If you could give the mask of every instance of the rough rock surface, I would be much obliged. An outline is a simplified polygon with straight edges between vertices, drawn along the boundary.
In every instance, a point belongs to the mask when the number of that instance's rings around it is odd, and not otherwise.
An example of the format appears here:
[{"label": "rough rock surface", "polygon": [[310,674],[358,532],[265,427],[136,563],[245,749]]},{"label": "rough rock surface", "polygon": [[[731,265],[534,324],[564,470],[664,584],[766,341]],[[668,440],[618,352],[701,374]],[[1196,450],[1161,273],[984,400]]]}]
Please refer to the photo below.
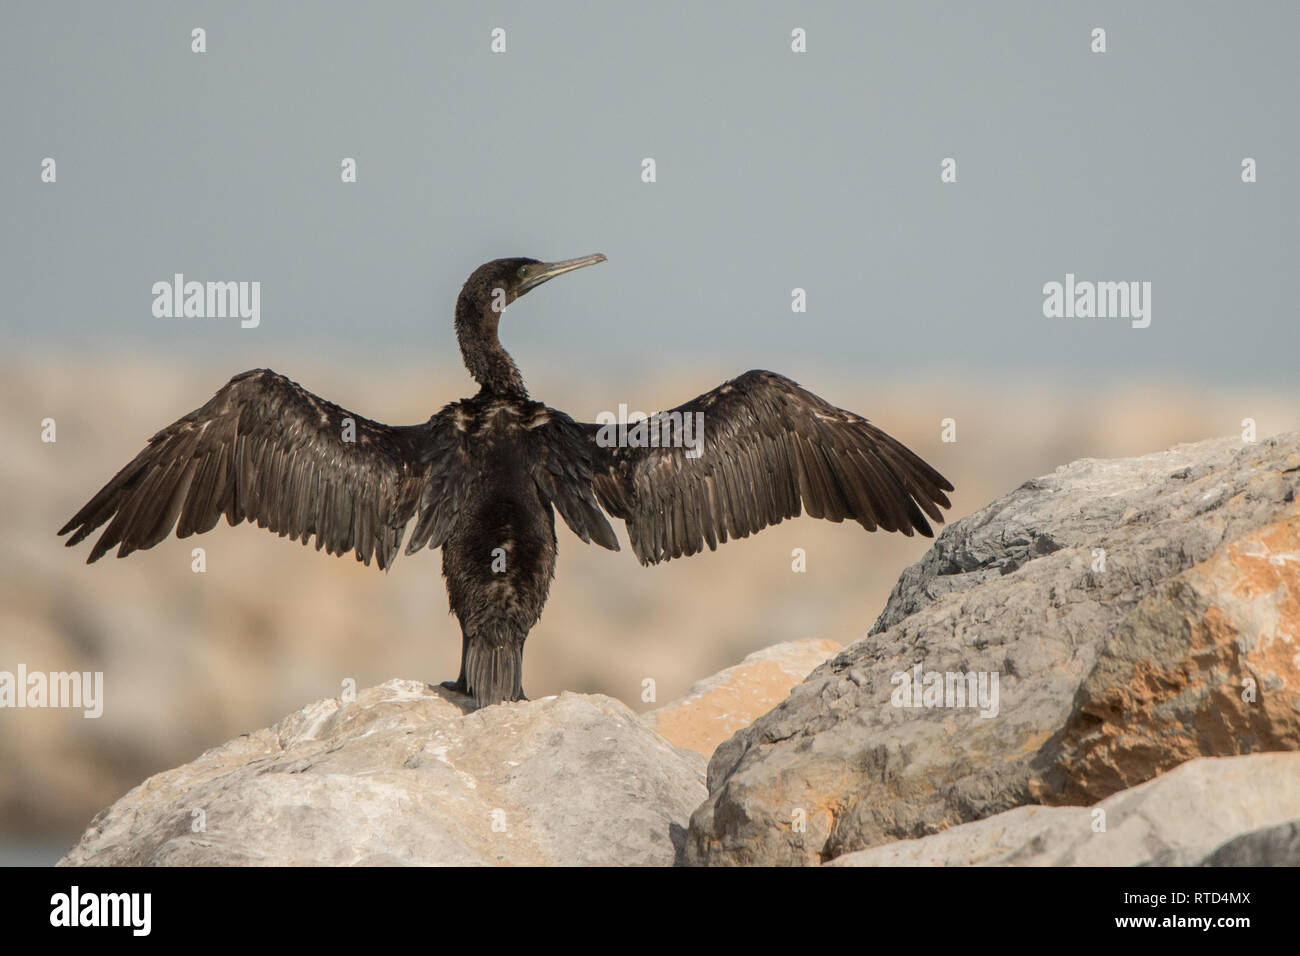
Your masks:
[{"label": "rough rock surface", "polygon": [[1287,865],[1287,854],[1293,864],[1300,849],[1294,821],[1300,820],[1300,753],[1274,753],[1240,757],[1195,759],[1151,781],[1103,800],[1093,808],[1025,806],[923,838],[887,844],[837,857],[831,866],[1083,865],[1087,866],[1186,865]]},{"label": "rough rock surface", "polygon": [[778,644],[752,653],[736,665],[695,683],[684,697],[640,716],[669,742],[710,757],[720,743],[784,700],[792,688],[802,682],[812,670],[842,649],[838,642],[811,638]]},{"label": "rough rock surface", "polygon": [[1223,845],[1204,861],[1204,866],[1280,866],[1295,867],[1300,866],[1300,818],[1287,823],[1263,828],[1240,836]]},{"label": "rough rock surface", "polygon": [[267,729],[230,741],[182,767],[151,777],[97,817],[60,865],[211,865],[524,864],[669,865],[674,862],[689,812],[704,798],[702,757],[664,742],[622,704],[606,697],[570,694],[465,713],[463,697],[416,682],[391,681],[359,693],[355,702],[320,700]]},{"label": "rough rock surface", "polygon": [[1101,653],[1098,662],[1080,688],[1053,762],[1036,792],[1047,803],[1089,803],[1198,755],[1300,749],[1300,518],[1294,514],[1245,535],[1177,577],[1136,609]]},{"label": "rough rock surface", "polygon": [[[1219,438],[1129,460],[1080,460],[1032,481],[946,529],[926,556],[903,574],[871,634],[816,670],[783,704],[719,746],[709,766],[709,798],[692,816],[686,863],[816,863],[893,840],[915,838],[1031,803],[1093,803],[1191,758],[1296,748],[1300,737],[1300,545],[1297,538],[1300,434],[1250,443]],[[978,674],[998,679],[997,716],[983,717],[972,707],[891,705],[917,664],[924,674]]]}]

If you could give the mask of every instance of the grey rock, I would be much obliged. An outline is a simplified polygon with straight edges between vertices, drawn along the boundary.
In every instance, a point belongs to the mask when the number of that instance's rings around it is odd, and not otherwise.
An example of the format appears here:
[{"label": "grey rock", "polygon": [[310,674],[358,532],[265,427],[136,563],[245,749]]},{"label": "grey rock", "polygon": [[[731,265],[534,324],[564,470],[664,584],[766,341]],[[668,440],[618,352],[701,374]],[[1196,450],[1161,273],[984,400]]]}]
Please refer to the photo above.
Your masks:
[{"label": "grey rock", "polygon": [[[1284,824],[1259,829],[1230,840],[1206,858],[1203,864],[1209,866],[1276,866],[1295,867],[1300,866],[1300,818]],[[1270,781],[1260,784],[1272,786],[1277,785]]]},{"label": "grey rock", "polygon": [[1025,806],[919,839],[888,844],[839,856],[830,866],[926,866],[1003,865],[1034,866],[1188,866],[1208,862],[1214,865],[1284,865],[1287,852],[1294,863],[1299,845],[1295,823],[1280,823],[1300,816],[1300,753],[1279,753],[1239,757],[1194,759],[1155,779],[1102,801],[1093,808]]},{"label": "grey rock", "polygon": [[689,812],[704,798],[703,757],[663,741],[624,705],[607,697],[572,694],[466,712],[466,698],[421,683],[395,680],[358,693],[356,701],[320,700],[269,728],[233,740],[184,766],[149,778],[99,815],[59,865],[429,865],[527,864],[546,865],[671,865],[678,854]]},{"label": "grey rock", "polygon": [[[1033,803],[1093,803],[1192,758],[1300,747],[1300,675],[1291,635],[1300,634],[1300,522],[1294,496],[1300,485],[1300,434],[1252,443],[1219,438],[1133,459],[1076,461],[1031,482],[947,528],[920,562],[904,572],[870,634],[813,672],[783,703],[719,746],[708,767],[709,798],[693,815],[684,861],[696,864],[813,864],[893,840],[912,839]],[[892,706],[896,678],[918,665],[926,672],[997,675],[997,716],[983,717],[974,708]],[[1257,701],[1241,700],[1247,677],[1258,690]]]}]

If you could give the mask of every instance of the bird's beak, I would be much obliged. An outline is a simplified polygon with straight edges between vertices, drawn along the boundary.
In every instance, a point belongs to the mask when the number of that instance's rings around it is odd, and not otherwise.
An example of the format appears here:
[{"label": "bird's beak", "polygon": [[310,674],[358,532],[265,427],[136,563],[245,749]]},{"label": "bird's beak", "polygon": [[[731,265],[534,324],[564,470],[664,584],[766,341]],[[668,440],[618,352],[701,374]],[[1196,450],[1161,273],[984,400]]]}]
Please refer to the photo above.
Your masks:
[{"label": "bird's beak", "polygon": [[518,294],[522,294],[556,276],[584,267],[606,261],[606,256],[598,253],[582,257],[549,263],[542,263],[533,267],[527,279],[522,282],[518,289]]}]

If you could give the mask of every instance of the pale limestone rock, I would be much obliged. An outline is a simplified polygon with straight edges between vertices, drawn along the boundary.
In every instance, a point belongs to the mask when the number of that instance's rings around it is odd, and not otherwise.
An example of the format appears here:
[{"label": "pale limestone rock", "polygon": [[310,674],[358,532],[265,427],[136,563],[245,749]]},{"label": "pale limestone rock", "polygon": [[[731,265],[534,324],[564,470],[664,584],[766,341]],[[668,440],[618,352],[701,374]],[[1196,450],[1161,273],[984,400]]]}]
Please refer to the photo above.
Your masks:
[{"label": "pale limestone rock", "polygon": [[887,844],[837,857],[829,866],[963,866],[967,865],[1082,866],[1196,865],[1206,862],[1222,865],[1235,859],[1257,865],[1286,865],[1283,849],[1289,848],[1291,865],[1296,864],[1294,831],[1300,816],[1300,753],[1273,753],[1239,757],[1195,759],[1143,784],[1110,797],[1091,808],[1025,806],[923,838]]},{"label": "pale limestone rock", "polygon": [[359,693],[354,703],[321,699],[277,724],[210,750],[191,763],[148,779],[98,816],[61,865],[672,865],[689,811],[704,797],[702,757],[675,747],[648,729],[625,705],[606,697],[571,694],[466,712],[466,698],[417,682],[394,680]]}]

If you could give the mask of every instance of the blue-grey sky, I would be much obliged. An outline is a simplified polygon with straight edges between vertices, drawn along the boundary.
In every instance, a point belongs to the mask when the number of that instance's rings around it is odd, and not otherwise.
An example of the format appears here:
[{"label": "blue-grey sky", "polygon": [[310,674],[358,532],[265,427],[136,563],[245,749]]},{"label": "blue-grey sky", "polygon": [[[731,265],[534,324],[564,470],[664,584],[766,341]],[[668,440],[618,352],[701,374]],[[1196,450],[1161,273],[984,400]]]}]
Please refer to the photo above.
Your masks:
[{"label": "blue-grey sky", "polygon": [[[1118,377],[1242,383],[1295,381],[1300,342],[1291,278],[1297,258],[1297,3],[1269,3],[333,3],[7,2],[0,27],[0,280],[5,290],[0,342],[22,353],[142,351],[183,361],[228,352],[232,368],[291,363],[293,355],[411,362],[454,355],[451,308],[464,277],[484,259],[510,255],[562,258],[601,251],[610,261],[550,284],[509,310],[502,335],[531,382],[573,373],[587,359],[642,373],[655,364],[775,368],[808,379],[822,366],[861,375],[941,368],[998,381],[1024,376],[1078,384]],[[236,320],[154,318],[151,285],[178,272],[190,279],[261,281],[261,326],[242,330]],[[1151,281],[1153,322],[1044,318],[1042,286],[1069,273],[1082,279]],[[341,158],[357,159],[358,183],[340,182]],[[807,289],[808,313],[791,313],[792,288]],[[944,157],[957,160],[957,183],[939,182]],[[1241,182],[1242,158],[1257,160],[1258,183]],[[192,28],[206,29],[207,53],[191,53]],[[1105,28],[1107,53],[1090,52],[1092,28]],[[42,158],[56,159],[57,182],[41,183]],[[807,30],[807,53],[790,51],[793,28]],[[656,159],[657,183],[641,182],[643,158]],[[489,50],[495,27],[506,30],[506,53]]]}]

